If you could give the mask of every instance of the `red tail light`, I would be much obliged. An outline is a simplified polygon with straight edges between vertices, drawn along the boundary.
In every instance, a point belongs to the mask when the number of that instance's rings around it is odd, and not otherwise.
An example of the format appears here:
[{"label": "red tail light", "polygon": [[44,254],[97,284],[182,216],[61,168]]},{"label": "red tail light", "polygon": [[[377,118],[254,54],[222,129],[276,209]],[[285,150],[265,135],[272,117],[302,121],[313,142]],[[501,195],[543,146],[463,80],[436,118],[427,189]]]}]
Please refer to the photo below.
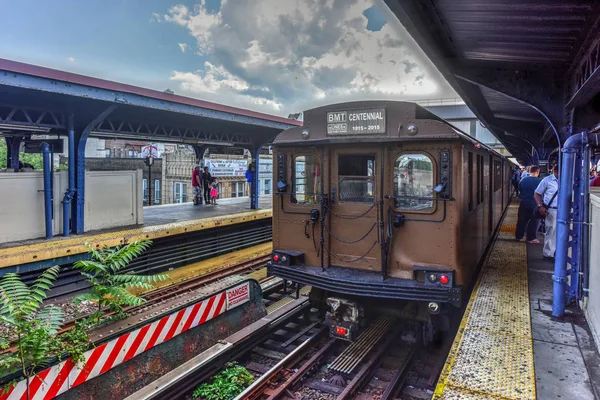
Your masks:
[{"label": "red tail light", "polygon": [[337,327],[336,329],[336,333],[339,335],[345,335],[343,336],[347,335],[347,331],[348,332],[346,328],[342,327]]},{"label": "red tail light", "polygon": [[276,253],[273,257],[273,261],[277,262],[278,260],[279,262],[279,257]]},{"label": "red tail light", "polygon": [[441,275],[439,278],[440,283],[445,284],[446,284],[450,281],[449,280],[448,276],[444,275]]}]

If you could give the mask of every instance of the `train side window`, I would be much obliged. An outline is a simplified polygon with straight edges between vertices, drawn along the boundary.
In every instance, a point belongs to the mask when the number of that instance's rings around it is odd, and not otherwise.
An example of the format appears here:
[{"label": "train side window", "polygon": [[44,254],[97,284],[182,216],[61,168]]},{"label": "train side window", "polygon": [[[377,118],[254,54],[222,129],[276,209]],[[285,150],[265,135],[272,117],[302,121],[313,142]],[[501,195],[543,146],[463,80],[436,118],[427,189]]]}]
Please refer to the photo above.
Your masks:
[{"label": "train side window", "polygon": [[375,169],[375,155],[353,154],[338,155],[339,201],[346,202],[373,203],[375,196],[375,187],[374,183]]},{"label": "train side window", "polygon": [[483,156],[481,155],[477,155],[477,204],[481,204],[483,201],[484,196],[483,175]]},{"label": "train side window", "polygon": [[498,190],[502,187],[501,167],[502,165],[500,161],[494,161],[494,192]]},{"label": "train side window", "polygon": [[394,170],[394,186],[395,208],[399,209],[417,211],[428,211],[433,209],[433,201],[426,198],[433,198],[433,162],[426,154],[403,154],[396,159]]},{"label": "train side window", "polygon": [[301,155],[293,158],[292,167],[292,188],[291,199],[292,203],[301,204],[317,204],[318,200],[317,195],[320,183],[320,164],[318,158],[313,155]]}]

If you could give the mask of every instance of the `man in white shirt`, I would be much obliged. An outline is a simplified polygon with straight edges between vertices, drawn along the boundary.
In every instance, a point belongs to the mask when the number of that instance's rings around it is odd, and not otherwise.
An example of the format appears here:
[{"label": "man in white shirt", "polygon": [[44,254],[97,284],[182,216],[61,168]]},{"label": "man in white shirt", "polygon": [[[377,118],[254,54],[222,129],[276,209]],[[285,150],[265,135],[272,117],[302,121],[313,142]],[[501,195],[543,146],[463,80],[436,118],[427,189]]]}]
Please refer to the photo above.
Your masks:
[{"label": "man in white shirt", "polygon": [[558,166],[556,165],[553,169],[553,173],[542,180],[536,189],[534,195],[537,204],[540,208],[540,213],[545,216],[545,231],[543,251],[544,258],[549,259],[554,258],[556,246],[556,233],[557,213],[558,197],[557,199],[558,185]]}]

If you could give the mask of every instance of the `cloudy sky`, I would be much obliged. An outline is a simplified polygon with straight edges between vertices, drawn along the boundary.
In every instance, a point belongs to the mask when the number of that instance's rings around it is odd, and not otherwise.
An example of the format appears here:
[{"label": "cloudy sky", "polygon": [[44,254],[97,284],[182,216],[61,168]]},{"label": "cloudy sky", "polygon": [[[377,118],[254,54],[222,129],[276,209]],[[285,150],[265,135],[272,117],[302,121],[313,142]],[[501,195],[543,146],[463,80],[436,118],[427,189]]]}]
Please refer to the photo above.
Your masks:
[{"label": "cloudy sky", "polygon": [[[455,94],[381,0],[41,0],[0,0],[0,9],[4,9],[2,26],[3,39],[0,43],[0,57],[40,65],[159,90],[171,89],[178,94],[284,116],[322,104],[367,98],[404,100],[451,97]],[[26,29],[21,23],[28,21]]]}]

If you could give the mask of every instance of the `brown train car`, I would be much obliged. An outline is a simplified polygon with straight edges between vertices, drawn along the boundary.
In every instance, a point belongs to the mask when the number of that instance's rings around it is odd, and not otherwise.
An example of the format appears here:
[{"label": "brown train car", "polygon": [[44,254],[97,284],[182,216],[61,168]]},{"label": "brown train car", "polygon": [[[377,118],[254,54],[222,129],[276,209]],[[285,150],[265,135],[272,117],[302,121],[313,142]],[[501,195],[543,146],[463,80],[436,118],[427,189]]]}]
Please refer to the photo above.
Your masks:
[{"label": "brown train car", "polygon": [[328,317],[332,321],[332,335],[352,339],[360,328],[363,317],[387,308],[404,316],[431,322],[433,315],[445,314],[450,306],[460,306],[466,289],[473,283],[479,266],[510,197],[511,162],[413,102],[368,101],[332,105],[305,111],[303,126],[285,130],[274,140],[273,254],[268,270],[271,275],[312,287],[311,298],[329,307]]}]

